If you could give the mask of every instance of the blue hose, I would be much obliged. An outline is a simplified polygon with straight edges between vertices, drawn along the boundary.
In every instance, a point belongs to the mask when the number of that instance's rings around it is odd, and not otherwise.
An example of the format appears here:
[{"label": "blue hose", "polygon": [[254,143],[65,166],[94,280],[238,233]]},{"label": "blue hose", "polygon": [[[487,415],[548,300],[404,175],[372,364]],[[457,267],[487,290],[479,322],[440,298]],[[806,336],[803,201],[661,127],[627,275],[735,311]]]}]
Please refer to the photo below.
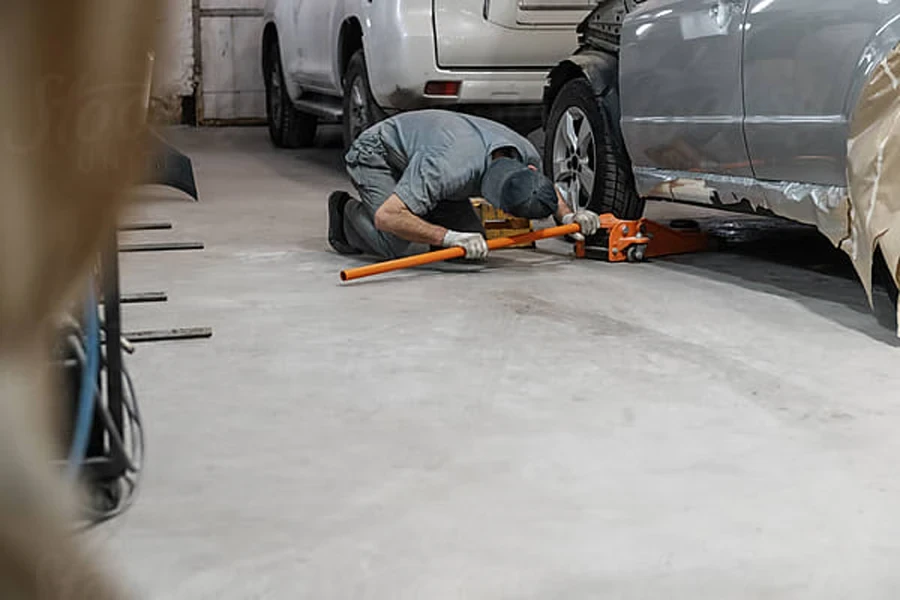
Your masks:
[{"label": "blue hose", "polygon": [[96,387],[100,364],[100,328],[97,303],[93,286],[90,285],[85,301],[84,318],[86,335],[85,348],[87,357],[82,369],[80,390],[76,424],[69,456],[66,476],[70,480],[76,480],[86,455],[93,423],[95,404]]}]

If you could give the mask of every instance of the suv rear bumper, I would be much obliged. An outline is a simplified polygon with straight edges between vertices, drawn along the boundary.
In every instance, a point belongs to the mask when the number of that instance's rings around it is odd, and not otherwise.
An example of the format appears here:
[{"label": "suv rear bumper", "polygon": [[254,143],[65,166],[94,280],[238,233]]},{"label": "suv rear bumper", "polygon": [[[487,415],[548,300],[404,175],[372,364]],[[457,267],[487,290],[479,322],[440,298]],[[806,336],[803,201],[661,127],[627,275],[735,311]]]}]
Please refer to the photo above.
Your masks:
[{"label": "suv rear bumper", "polygon": [[[382,47],[367,47],[370,86],[374,97],[380,106],[389,110],[410,110],[422,108],[458,105],[538,105],[542,103],[544,87],[549,69],[519,70],[510,69],[452,70],[439,68],[436,64],[433,36],[428,35],[416,36],[408,35],[392,38],[393,47],[389,53]],[[431,82],[461,82],[458,96],[429,96],[425,94],[425,85]],[[392,60],[377,60],[382,56],[390,56]]]},{"label": "suv rear bumper", "polygon": [[[463,104],[516,105],[522,104],[541,105],[546,81],[547,71],[531,72],[507,71],[452,71],[433,68],[426,73],[420,68],[416,72],[419,76],[416,80],[396,81],[400,77],[393,78],[394,86],[386,86],[382,89],[375,83],[377,75],[372,75],[372,92],[378,104],[387,109],[408,110],[420,108]],[[460,82],[459,94],[455,96],[430,96],[425,94],[426,83],[431,82]]]}]

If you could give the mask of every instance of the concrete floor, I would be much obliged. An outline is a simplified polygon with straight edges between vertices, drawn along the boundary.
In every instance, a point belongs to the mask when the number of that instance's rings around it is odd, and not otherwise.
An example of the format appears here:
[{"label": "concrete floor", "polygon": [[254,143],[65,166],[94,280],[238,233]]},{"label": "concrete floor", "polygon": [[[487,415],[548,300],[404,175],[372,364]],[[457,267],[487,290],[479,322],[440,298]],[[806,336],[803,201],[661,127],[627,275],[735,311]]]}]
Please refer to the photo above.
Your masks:
[{"label": "concrete floor", "polygon": [[495,260],[487,273],[462,275],[419,271],[341,286],[337,272],[352,262],[325,249],[325,194],[346,186],[334,135],[316,150],[273,151],[262,129],[174,131],[172,137],[194,160],[203,202],[193,205],[175,192],[157,189],[134,209],[136,216],[174,221],[175,231],[127,235],[129,240],[203,240],[205,252],[125,256],[125,291],[168,290],[169,304],[126,307],[126,328],[212,325],[213,340],[145,345],[130,359],[150,436],[145,486],[134,510],[96,534],[138,593],[150,598],[177,599],[588,599],[897,598],[900,593],[900,480],[895,475],[900,446],[900,351],[869,313],[863,293],[852,279],[747,256],[709,253],[633,266],[573,261],[560,254],[513,251]]}]

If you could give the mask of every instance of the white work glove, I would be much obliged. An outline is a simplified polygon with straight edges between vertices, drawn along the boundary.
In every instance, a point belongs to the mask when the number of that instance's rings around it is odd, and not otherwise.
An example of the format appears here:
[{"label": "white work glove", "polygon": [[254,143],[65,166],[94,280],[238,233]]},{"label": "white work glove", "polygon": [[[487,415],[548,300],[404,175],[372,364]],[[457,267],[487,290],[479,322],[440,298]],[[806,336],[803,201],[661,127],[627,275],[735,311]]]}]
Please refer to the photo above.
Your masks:
[{"label": "white work glove", "polygon": [[448,230],[443,240],[442,246],[446,248],[453,247],[460,247],[464,249],[466,253],[465,258],[471,260],[479,260],[487,257],[489,249],[486,240],[481,234],[477,233],[459,232]]},{"label": "white work glove", "polygon": [[565,215],[562,220],[564,225],[568,225],[576,222],[581,227],[581,233],[571,236],[578,241],[584,241],[585,238],[595,235],[600,227],[600,220],[598,215],[592,211],[586,209]]}]

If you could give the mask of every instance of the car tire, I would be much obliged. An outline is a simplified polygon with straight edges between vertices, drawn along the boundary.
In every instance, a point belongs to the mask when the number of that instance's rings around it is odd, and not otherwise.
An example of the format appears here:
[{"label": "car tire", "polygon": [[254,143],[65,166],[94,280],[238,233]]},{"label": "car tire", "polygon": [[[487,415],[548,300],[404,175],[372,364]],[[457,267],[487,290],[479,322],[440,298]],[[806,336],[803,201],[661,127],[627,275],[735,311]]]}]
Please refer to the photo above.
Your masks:
[{"label": "car tire", "polygon": [[274,42],[270,49],[268,65],[268,72],[266,76],[266,95],[267,117],[270,139],[275,146],[281,148],[300,148],[309,147],[314,144],[318,125],[318,120],[316,116],[301,112],[294,107],[286,87],[278,43]]},{"label": "car tire", "polygon": [[344,150],[348,150],[359,134],[386,117],[385,112],[377,105],[371,91],[365,57],[363,50],[359,50],[351,56],[343,81],[344,94],[343,103],[343,128]]},{"label": "car tire", "polygon": [[553,103],[547,122],[544,155],[545,173],[556,183],[568,191],[568,202],[574,208],[589,209],[599,214],[610,213],[621,219],[636,219],[642,216],[645,202],[637,194],[629,160],[621,136],[610,115],[620,114],[617,106],[607,106],[611,102],[617,102],[617,94],[608,94],[599,98],[586,78],[575,78],[563,85]]}]

